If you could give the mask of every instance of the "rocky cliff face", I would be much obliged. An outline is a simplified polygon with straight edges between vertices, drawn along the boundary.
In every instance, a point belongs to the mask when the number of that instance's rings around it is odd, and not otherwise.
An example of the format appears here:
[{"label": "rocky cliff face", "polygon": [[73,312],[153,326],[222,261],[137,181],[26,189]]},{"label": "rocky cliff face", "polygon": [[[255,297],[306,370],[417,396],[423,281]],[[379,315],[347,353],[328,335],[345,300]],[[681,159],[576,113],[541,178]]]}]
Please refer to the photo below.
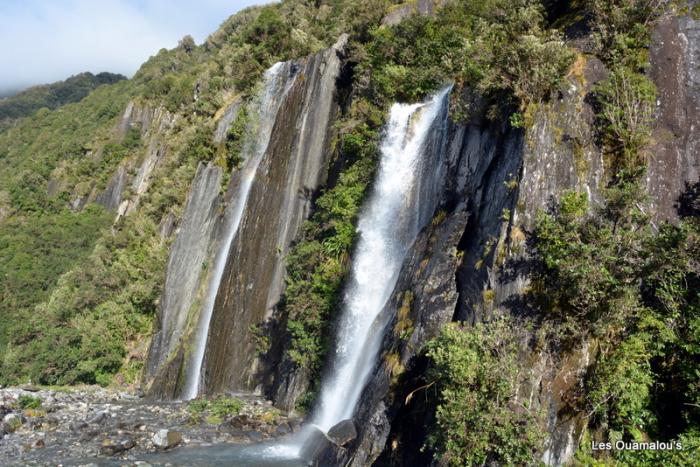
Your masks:
[{"label": "rocky cliff face", "polygon": [[197,304],[197,292],[206,277],[206,262],[214,254],[211,250],[218,230],[219,211],[222,170],[218,167],[199,165],[194,179],[183,219],[180,224],[175,242],[171,248],[167,268],[167,272],[157,325],[157,330],[152,339],[147,372],[152,376],[164,364],[167,357],[176,351],[186,328],[188,314],[191,308]]},{"label": "rocky cliff face", "polygon": [[228,389],[254,389],[257,384],[253,378],[256,353],[251,328],[270,316],[279,298],[283,286],[284,259],[292,241],[296,236],[302,221],[308,216],[311,197],[326,176],[329,136],[336,114],[335,83],[340,71],[340,54],[347,40],[344,36],[334,47],[297,64],[299,74],[278,114],[267,151],[260,164],[240,226],[229,255],[223,279],[217,297],[211,323],[204,370],[206,392],[213,393]]},{"label": "rocky cliff face", "polygon": [[[214,305],[203,368],[204,379],[203,392],[212,393],[237,389],[254,389],[257,384],[252,377],[255,371],[256,350],[251,329],[273,313],[282,289],[284,273],[284,258],[303,221],[308,215],[310,198],[326,177],[329,138],[337,110],[336,84],[341,68],[341,58],[347,38],[343,36],[333,47],[315,55],[285,65],[294,76],[274,118],[270,140],[259,164],[243,209],[240,225],[231,245],[224,272]],[[187,353],[191,350],[191,333],[200,311],[202,291],[207,285],[208,277],[203,264],[211,264],[222,241],[220,211],[228,204],[239,202],[235,197],[241,172],[234,172],[223,201],[218,196],[217,176],[212,175],[213,168],[200,168],[191,192],[183,223],[170,256],[157,333],[151,347],[147,380],[152,381],[151,394],[161,397],[176,397],[181,393]],[[220,141],[238,112],[239,103],[234,102],[224,113],[214,136]]]},{"label": "rocky cliff face", "polygon": [[[581,50],[571,74],[550,101],[539,105],[527,130],[514,129],[504,122],[493,122],[478,113],[467,122],[451,122],[443,143],[446,148],[444,188],[433,222],[423,230],[409,252],[393,294],[384,312],[387,324],[380,357],[354,417],[358,437],[341,447],[331,447],[321,454],[322,463],[349,465],[431,463],[430,453],[420,452],[434,409],[428,397],[420,397],[425,367],[424,346],[451,320],[471,322],[488,318],[497,308],[522,317],[528,310],[521,298],[528,284],[527,270],[521,266],[526,257],[526,238],[534,226],[536,213],[571,187],[588,193],[590,199],[598,202],[611,174],[597,141],[591,95],[595,85],[609,74],[602,62]],[[271,394],[279,407],[289,410],[309,382],[304,370],[277,367],[262,380],[251,329],[273,315],[283,287],[285,256],[309,211],[311,198],[326,179],[329,138],[338,109],[337,95],[344,43],[343,38],[332,49],[290,64],[297,76],[277,114],[269,146],[262,159],[217,292],[204,363],[204,393],[232,390],[254,390],[273,379]],[[148,373],[151,395],[174,398],[180,394],[189,341],[209,276],[206,267],[221,244],[221,211],[230,202],[237,182],[235,173],[224,198],[219,197],[220,169],[200,165],[170,258],[157,329],[149,356]],[[647,181],[656,220],[675,218],[675,202],[686,182],[696,182],[700,168],[700,133],[695,124],[700,106],[700,22],[684,17],[665,17],[653,33],[650,74],[658,88],[657,119]],[[519,388],[518,396],[543,413],[543,428],[549,434],[542,461],[557,466],[572,458],[586,422],[566,402],[595,356],[596,342],[581,342],[578,349],[559,355],[524,350],[520,363],[527,382]],[[220,145],[241,104],[236,100],[223,112],[215,136]],[[103,194],[106,204],[115,205],[114,189]],[[532,331],[521,330],[523,346],[533,338]],[[431,13],[426,2],[418,3],[420,12]],[[145,174],[156,151],[142,165]],[[124,184],[117,172],[113,186]],[[473,98],[466,93],[453,99]]]},{"label": "rocky cliff face", "polygon": [[[589,97],[594,85],[607,76],[607,70],[597,59],[581,55],[560,94],[539,108],[528,131],[515,130],[478,118],[467,124],[452,124],[448,138],[448,169],[442,214],[426,228],[412,248],[386,312],[394,315],[385,331],[382,356],[365,391],[354,419],[359,436],[345,447],[331,446],[320,455],[321,463],[362,466],[374,463],[400,465],[432,463],[430,453],[420,452],[434,408],[422,392],[427,382],[422,377],[426,362],[421,353],[426,342],[438,334],[442,326],[452,320],[484,320],[497,306],[519,316],[528,312],[520,298],[528,282],[526,269],[517,267],[524,254],[526,235],[534,226],[535,214],[566,189],[585,190],[595,202],[609,179],[605,161],[595,139],[594,116]],[[655,29],[651,56],[652,76],[659,90],[658,118],[647,181],[657,219],[674,218],[676,200],[686,183],[698,180],[700,132],[692,121],[700,102],[698,75],[700,22],[685,18],[665,18]],[[559,466],[573,457],[586,422],[568,406],[567,399],[595,356],[596,342],[582,342],[579,348],[562,355],[527,352],[520,358],[528,383],[519,389],[519,396],[544,414],[544,429],[549,433],[542,461]],[[520,334],[524,343],[533,338],[526,330]]]},{"label": "rocky cliff face", "polygon": [[655,144],[651,150],[652,156],[647,181],[647,186],[653,200],[656,216],[660,218],[675,217],[676,213],[675,205],[678,195],[685,187],[686,182],[696,183],[700,174],[700,131],[697,123],[700,116],[700,22],[687,17],[667,17],[662,20],[655,29],[653,36],[653,43],[650,50],[651,60],[650,75],[658,87],[658,104],[657,123],[654,135]]}]

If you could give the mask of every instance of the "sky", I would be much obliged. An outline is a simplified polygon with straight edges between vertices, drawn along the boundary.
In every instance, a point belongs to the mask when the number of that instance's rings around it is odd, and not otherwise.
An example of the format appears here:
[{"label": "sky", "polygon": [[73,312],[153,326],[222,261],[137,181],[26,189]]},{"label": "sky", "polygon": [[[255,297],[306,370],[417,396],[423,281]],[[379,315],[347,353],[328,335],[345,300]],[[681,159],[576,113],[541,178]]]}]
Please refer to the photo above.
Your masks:
[{"label": "sky", "polygon": [[54,82],[84,71],[96,73],[103,71],[118,73],[131,77],[141,64],[162,48],[173,48],[183,36],[189,34],[199,44],[232,14],[249,5],[268,3],[264,0],[0,0],[0,94],[38,84]]}]

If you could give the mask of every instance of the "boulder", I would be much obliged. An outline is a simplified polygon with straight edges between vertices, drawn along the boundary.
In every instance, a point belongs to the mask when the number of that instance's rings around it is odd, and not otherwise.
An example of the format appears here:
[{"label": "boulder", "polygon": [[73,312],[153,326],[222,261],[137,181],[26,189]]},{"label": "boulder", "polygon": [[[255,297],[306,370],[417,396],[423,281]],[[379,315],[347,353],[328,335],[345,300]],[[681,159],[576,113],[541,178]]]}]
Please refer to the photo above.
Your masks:
[{"label": "boulder", "polygon": [[245,435],[250,441],[255,442],[262,442],[264,438],[263,434],[261,432],[257,431],[247,431],[249,432],[245,432]]},{"label": "boulder", "polygon": [[9,413],[3,417],[2,423],[4,431],[11,433],[15,431],[24,423],[24,419],[21,415],[14,413]]},{"label": "boulder", "polygon": [[330,428],[327,434],[329,439],[339,446],[344,446],[355,439],[357,436],[357,432],[354,424],[352,420],[348,419],[342,421]]},{"label": "boulder", "polygon": [[102,423],[109,418],[109,414],[105,411],[100,411],[93,417],[88,421],[88,424],[100,424]]},{"label": "boulder", "polygon": [[155,447],[159,449],[168,449],[172,448],[176,446],[182,442],[182,434],[179,432],[166,429],[160,429],[153,435],[152,440]]},{"label": "boulder", "polygon": [[134,440],[130,438],[119,440],[106,439],[102,444],[100,451],[101,455],[109,456],[113,456],[124,452],[128,450],[133,448],[136,444]]},{"label": "boulder", "polygon": [[315,426],[308,426],[303,429],[306,430],[310,430],[310,432],[300,451],[300,458],[304,461],[311,463],[312,466],[321,453],[334,446],[334,443],[329,439],[325,433]]}]

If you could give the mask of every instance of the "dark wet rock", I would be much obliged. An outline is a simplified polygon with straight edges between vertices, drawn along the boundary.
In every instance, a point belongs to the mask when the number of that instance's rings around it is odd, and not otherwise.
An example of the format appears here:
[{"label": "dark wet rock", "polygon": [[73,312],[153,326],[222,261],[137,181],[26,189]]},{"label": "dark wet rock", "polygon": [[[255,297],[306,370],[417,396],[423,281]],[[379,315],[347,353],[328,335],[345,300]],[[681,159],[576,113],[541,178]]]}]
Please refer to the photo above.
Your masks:
[{"label": "dark wet rock", "polygon": [[70,424],[70,429],[75,432],[81,432],[86,429],[88,426],[87,422],[81,421],[76,421],[76,422]]},{"label": "dark wet rock", "polygon": [[102,411],[100,412],[99,412],[94,416],[86,423],[91,424],[101,424],[107,420],[110,417],[107,411]]},{"label": "dark wet rock", "polygon": [[253,430],[245,432],[245,436],[250,440],[253,442],[259,442],[263,441],[264,437],[262,433],[258,431],[254,431]]},{"label": "dark wet rock", "polygon": [[249,418],[246,414],[242,414],[234,417],[229,421],[229,423],[233,428],[238,429],[243,429],[249,426]]},{"label": "dark wet rock", "polygon": [[83,431],[81,434],[79,439],[82,441],[89,441],[94,439],[102,432],[99,430],[92,429],[92,430]]},{"label": "dark wet rock", "polygon": [[125,438],[127,439],[117,440],[117,441],[110,439],[105,440],[102,445],[100,449],[100,454],[107,456],[113,456],[124,452],[131,449],[136,446],[136,442],[130,438]]},{"label": "dark wet rock", "polygon": [[289,424],[290,423],[282,423],[275,428],[275,436],[283,436],[289,434],[292,430]]},{"label": "dark wet rock", "polygon": [[302,460],[312,462],[311,466],[319,457],[323,452],[334,447],[335,445],[332,440],[329,439],[323,431],[314,426],[308,427],[310,431],[305,442],[300,451],[300,457]]},{"label": "dark wet rock", "polygon": [[340,446],[344,446],[355,439],[357,436],[357,432],[354,424],[352,420],[348,419],[340,422],[328,430],[327,437],[332,440],[336,444]]},{"label": "dark wet rock", "polygon": [[45,441],[43,438],[39,438],[32,443],[32,448],[36,449],[40,449],[45,447],[46,446]]},{"label": "dark wet rock", "polygon": [[153,436],[151,440],[154,446],[159,449],[170,449],[178,445],[182,442],[182,435],[180,432],[166,429],[159,429]]}]

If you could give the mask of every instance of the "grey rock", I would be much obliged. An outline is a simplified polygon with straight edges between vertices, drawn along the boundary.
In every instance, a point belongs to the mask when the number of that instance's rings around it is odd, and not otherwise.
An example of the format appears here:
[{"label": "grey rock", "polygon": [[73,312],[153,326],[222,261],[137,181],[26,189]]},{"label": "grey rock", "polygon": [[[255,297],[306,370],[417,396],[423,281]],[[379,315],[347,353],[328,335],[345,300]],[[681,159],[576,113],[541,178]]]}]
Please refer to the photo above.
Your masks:
[{"label": "grey rock", "polygon": [[3,417],[2,423],[4,431],[8,433],[14,432],[25,422],[25,418],[22,415],[14,413],[9,413]]},{"label": "grey rock", "polygon": [[87,428],[88,426],[87,422],[81,421],[77,421],[70,424],[70,429],[75,432],[79,432]]},{"label": "grey rock", "polygon": [[110,417],[109,413],[105,411],[100,411],[86,423],[91,424],[101,424],[105,421]]},{"label": "grey rock", "polygon": [[[285,62],[274,95],[280,108],[257,124],[275,127],[267,144],[246,202],[237,235],[233,240],[211,320],[211,329],[218,329],[217,336],[210,339],[204,371],[210,375],[207,391],[254,389],[253,372],[257,355],[249,328],[262,322],[273,310],[279,300],[284,282],[286,254],[310,211],[313,195],[326,178],[331,132],[339,109],[336,100],[336,82],[341,70],[341,59],[348,37],[343,35],[332,48],[297,61]],[[214,196],[198,196],[199,185],[194,184],[184,216],[184,221],[200,212],[205,221],[195,222],[196,229],[188,230],[183,226],[178,234],[168,264],[159,321],[151,346],[146,376],[154,381],[149,394],[153,396],[171,398],[177,396],[180,390],[175,383],[185,360],[180,354],[188,343],[181,340],[193,300],[180,300],[177,296],[195,298],[201,285],[202,264],[212,264],[223,229],[219,227],[214,237],[198,230],[208,222],[218,219],[220,201]],[[238,205],[237,194],[246,170],[233,172],[225,197],[226,206]],[[207,195],[218,194],[218,187],[205,189]]]},{"label": "grey rock", "polygon": [[326,435],[323,431],[314,426],[308,428],[310,432],[305,442],[300,450],[300,457],[303,461],[313,464],[323,452],[336,446]]},{"label": "grey rock", "polygon": [[357,436],[357,432],[354,424],[352,420],[348,419],[340,422],[328,430],[327,437],[330,439],[336,444],[340,446],[344,446],[355,439]]},{"label": "grey rock", "polygon": [[88,430],[81,433],[79,439],[82,441],[89,441],[95,439],[101,432],[98,430],[93,430]]},{"label": "grey rock", "polygon": [[180,432],[166,429],[160,429],[155,433],[151,439],[154,446],[159,449],[170,449],[178,445],[182,442],[182,435]]},{"label": "grey rock", "polygon": [[116,441],[109,439],[104,442],[100,448],[100,454],[107,456],[113,456],[122,453],[131,449],[136,446],[136,442],[132,439],[129,438],[125,439]]},{"label": "grey rock", "polygon": [[282,423],[275,428],[274,435],[280,437],[289,434],[292,430],[288,423]]},{"label": "grey rock", "polygon": [[164,365],[168,358],[176,351],[187,321],[188,312],[195,301],[202,280],[207,274],[208,266],[211,262],[209,255],[218,223],[220,202],[219,193],[223,172],[218,166],[200,164],[197,169],[181,223],[174,243],[170,250],[164,288],[158,311],[158,328],[152,339],[147,364],[147,376],[151,379],[159,372],[158,380],[151,390],[155,395],[173,395],[176,389],[172,383],[178,378],[169,378],[168,368]]},{"label": "grey rock", "polygon": [[262,433],[258,431],[248,431],[244,433],[246,434],[245,435],[250,441],[255,442],[259,442],[263,441],[264,437]]}]

